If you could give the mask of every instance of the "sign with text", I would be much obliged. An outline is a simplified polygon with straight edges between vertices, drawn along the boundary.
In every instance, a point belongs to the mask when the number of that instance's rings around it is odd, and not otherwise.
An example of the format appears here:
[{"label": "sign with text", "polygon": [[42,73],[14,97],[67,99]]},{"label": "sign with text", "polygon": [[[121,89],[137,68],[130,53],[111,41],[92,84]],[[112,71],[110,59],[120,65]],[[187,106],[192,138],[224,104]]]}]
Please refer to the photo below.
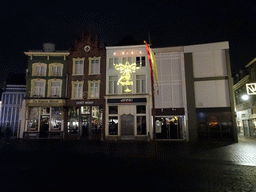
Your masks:
[{"label": "sign with text", "polygon": [[94,104],[94,101],[77,101],[76,103],[77,105],[81,105]]},{"label": "sign with text", "polygon": [[256,83],[248,83],[250,84],[246,84],[246,88],[248,96],[249,95],[256,95]]},{"label": "sign with text", "polygon": [[121,99],[108,99],[107,102],[110,103],[134,103],[143,102],[147,102],[147,99],[145,98],[123,98]]}]

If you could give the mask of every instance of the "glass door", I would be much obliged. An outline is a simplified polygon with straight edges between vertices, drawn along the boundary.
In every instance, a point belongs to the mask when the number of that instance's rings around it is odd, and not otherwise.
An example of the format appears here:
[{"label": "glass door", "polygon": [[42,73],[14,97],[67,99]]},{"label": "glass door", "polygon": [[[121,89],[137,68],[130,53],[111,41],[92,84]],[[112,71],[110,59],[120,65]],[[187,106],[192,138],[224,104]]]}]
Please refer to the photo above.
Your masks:
[{"label": "glass door", "polygon": [[89,135],[89,133],[90,129],[89,131],[90,125],[90,116],[88,115],[84,115],[82,116],[81,117],[81,137],[88,137]]},{"label": "glass door", "polygon": [[40,131],[40,138],[47,138],[49,133],[49,122],[50,116],[48,115],[43,115],[41,116]]}]

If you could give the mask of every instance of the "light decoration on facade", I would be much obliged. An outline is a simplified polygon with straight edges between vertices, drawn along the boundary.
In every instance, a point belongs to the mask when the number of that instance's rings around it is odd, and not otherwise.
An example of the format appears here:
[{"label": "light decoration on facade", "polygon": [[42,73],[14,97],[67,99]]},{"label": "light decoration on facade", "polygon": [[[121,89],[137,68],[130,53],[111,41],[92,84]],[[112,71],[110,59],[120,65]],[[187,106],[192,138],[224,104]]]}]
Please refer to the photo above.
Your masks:
[{"label": "light decoration on facade", "polygon": [[256,95],[256,83],[248,83],[250,84],[246,84],[247,94],[250,95]]},{"label": "light decoration on facade", "polygon": [[128,93],[132,91],[128,88],[129,85],[133,85],[133,82],[131,76],[132,78],[132,73],[136,73],[134,72],[138,69],[140,69],[140,65],[138,68],[136,65],[136,63],[129,63],[128,60],[125,64],[119,63],[121,64],[114,64],[115,69],[119,71],[120,71],[121,75],[121,76],[118,81],[117,84],[117,85],[121,84],[122,86],[126,86],[126,89],[124,90],[127,94]]}]

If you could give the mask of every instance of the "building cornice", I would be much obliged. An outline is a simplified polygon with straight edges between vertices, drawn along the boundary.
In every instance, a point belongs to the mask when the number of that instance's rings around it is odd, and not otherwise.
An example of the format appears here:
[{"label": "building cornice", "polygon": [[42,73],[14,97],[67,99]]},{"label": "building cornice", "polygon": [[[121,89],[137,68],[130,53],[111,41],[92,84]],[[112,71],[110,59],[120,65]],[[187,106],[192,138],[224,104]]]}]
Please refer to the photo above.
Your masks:
[{"label": "building cornice", "polygon": [[253,60],[248,63],[245,67],[247,68],[248,67],[256,61],[256,58],[253,59]]},{"label": "building cornice", "polygon": [[134,45],[120,46],[108,46],[107,45],[106,50],[109,49],[107,50],[116,49],[124,49],[139,48],[146,48],[145,44],[141,44],[143,45]]},{"label": "building cornice", "polygon": [[250,75],[247,75],[239,81],[234,85],[233,86],[233,91],[237,90],[238,89],[242,86],[246,84],[249,80]]},{"label": "building cornice", "polygon": [[25,55],[30,56],[31,61],[32,59],[32,57],[35,56],[47,56],[48,61],[49,60],[49,56],[63,56],[64,58],[64,60],[66,60],[66,56],[67,56],[71,53],[67,51],[59,52],[46,52],[32,51],[30,52],[24,52]]}]

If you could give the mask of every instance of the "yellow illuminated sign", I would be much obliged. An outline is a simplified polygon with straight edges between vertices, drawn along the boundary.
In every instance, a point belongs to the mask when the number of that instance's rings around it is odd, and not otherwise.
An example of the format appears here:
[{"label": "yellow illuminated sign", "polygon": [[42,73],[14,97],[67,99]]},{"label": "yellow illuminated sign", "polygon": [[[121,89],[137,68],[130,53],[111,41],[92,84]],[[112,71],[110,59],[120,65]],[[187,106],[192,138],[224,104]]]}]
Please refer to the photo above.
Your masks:
[{"label": "yellow illuminated sign", "polygon": [[131,76],[132,78],[131,74],[134,73],[135,73],[136,69],[138,69],[141,67],[137,67],[136,64],[137,63],[132,63],[131,65],[128,61],[124,64],[114,64],[115,69],[119,71],[120,71],[121,75],[121,76],[118,81],[117,84],[117,85],[121,84],[122,86],[126,86],[126,89],[124,90],[127,94],[128,93],[132,91],[128,88],[128,85],[133,85],[133,82]]}]

